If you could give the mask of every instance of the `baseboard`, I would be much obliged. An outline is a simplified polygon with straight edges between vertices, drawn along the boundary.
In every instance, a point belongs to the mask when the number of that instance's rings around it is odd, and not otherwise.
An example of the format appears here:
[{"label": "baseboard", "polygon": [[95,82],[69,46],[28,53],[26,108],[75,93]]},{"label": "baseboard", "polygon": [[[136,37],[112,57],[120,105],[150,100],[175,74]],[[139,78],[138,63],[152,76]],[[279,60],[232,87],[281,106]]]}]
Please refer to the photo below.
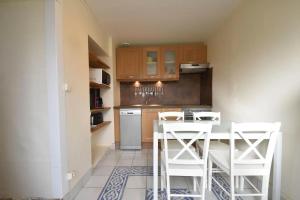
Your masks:
[{"label": "baseboard", "polygon": [[77,183],[63,198],[63,200],[71,200],[75,199],[75,198],[90,178],[92,174],[92,168],[90,168],[86,173]]}]

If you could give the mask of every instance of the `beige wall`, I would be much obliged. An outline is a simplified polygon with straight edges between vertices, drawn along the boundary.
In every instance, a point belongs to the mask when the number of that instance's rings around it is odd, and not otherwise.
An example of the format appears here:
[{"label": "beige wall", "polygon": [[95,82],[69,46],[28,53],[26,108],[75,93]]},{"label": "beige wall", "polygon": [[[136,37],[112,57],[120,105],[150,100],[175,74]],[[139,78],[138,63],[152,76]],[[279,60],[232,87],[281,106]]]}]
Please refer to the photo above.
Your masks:
[{"label": "beige wall", "polygon": [[15,1],[0,1],[0,28],[0,90],[1,94],[0,107],[1,112],[0,123],[0,196],[8,196],[16,198],[35,197],[52,197],[51,180],[51,169],[49,146],[48,115],[47,104],[47,79],[45,59],[45,2],[37,0]]},{"label": "beige wall", "polygon": [[[78,181],[91,167],[91,145],[111,145],[113,142],[113,123],[112,123],[100,133],[97,133],[92,137],[90,130],[89,119],[90,115],[89,100],[89,76],[88,53],[88,36],[91,36],[101,47],[108,55],[112,55],[111,46],[112,40],[108,33],[99,26],[84,1],[78,0],[62,0],[63,12],[63,49],[64,71],[65,81],[71,88],[71,92],[66,94],[66,119],[67,139],[68,145],[67,149],[68,161],[68,167],[69,171],[73,171],[77,174],[70,182],[70,190]],[[103,93],[105,105],[113,105],[113,88]],[[104,117],[113,121],[112,110],[111,110],[106,113]]]},{"label": "beige wall", "polygon": [[283,196],[287,199],[299,199],[300,194],[299,187],[299,182],[300,176],[298,172],[300,165],[300,161],[297,154],[300,150],[299,142],[300,138],[299,132],[300,128],[300,54],[300,1],[295,1],[291,0],[285,1],[277,0],[273,1],[267,0],[253,0],[249,1],[243,1],[233,14],[224,24],[208,41],[208,59],[214,67],[213,90],[213,99],[214,109],[222,112],[223,118],[228,120],[243,121],[281,121],[283,134],[283,175],[282,188]]}]

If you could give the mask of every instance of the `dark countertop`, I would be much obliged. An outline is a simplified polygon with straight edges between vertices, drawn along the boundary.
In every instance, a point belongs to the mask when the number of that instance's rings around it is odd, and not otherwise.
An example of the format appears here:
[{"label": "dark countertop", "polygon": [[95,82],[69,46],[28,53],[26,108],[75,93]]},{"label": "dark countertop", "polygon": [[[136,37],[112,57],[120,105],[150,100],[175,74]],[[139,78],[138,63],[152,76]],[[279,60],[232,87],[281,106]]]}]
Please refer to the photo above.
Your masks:
[{"label": "dark countertop", "polygon": [[205,105],[169,105],[153,104],[144,105],[140,104],[135,104],[137,105],[124,105],[114,106],[114,109],[129,108],[204,108],[211,109],[212,107],[213,106]]}]

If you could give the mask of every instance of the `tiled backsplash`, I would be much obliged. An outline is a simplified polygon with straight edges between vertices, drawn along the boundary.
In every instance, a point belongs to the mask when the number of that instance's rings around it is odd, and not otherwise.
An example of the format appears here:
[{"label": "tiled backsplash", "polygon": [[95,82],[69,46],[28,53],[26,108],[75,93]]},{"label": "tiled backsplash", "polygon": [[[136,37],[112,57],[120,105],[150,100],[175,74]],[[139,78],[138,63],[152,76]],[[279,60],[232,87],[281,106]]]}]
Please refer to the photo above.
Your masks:
[{"label": "tiled backsplash", "polygon": [[181,74],[179,81],[166,82],[160,83],[161,82],[125,83],[120,83],[120,89],[121,105],[146,104],[180,105],[185,104],[193,105],[197,105],[201,104],[206,105],[211,105],[211,73],[203,73],[199,74]]}]

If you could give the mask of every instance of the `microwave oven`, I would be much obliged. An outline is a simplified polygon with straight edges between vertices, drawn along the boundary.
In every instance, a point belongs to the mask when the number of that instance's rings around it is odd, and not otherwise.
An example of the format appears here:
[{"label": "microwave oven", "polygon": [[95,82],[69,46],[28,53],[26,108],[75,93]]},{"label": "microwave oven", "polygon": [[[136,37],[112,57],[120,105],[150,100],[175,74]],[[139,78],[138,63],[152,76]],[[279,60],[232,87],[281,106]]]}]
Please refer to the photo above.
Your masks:
[{"label": "microwave oven", "polygon": [[89,72],[90,81],[100,84],[105,84],[110,85],[110,74],[105,71],[102,69],[91,68],[90,67]]}]

